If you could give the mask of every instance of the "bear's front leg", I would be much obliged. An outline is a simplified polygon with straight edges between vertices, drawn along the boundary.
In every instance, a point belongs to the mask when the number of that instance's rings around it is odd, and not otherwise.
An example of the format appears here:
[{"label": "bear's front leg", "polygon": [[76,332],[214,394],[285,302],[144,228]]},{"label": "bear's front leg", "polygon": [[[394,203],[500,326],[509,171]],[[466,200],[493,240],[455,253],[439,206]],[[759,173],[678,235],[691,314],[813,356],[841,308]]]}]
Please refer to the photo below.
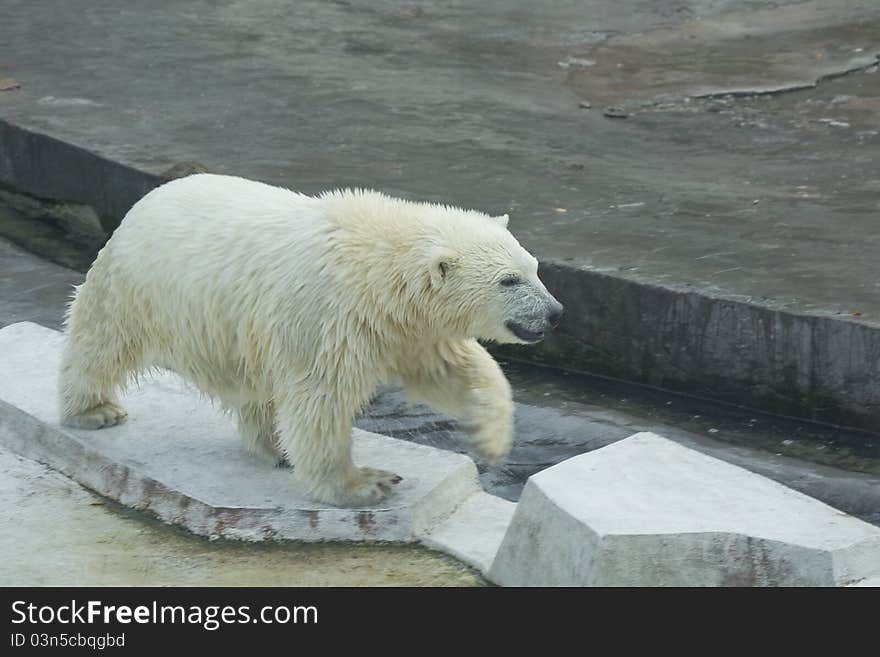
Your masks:
[{"label": "bear's front leg", "polygon": [[343,405],[336,394],[330,393],[307,395],[294,393],[275,397],[279,435],[278,446],[293,466],[294,476],[304,484],[309,494],[317,500],[338,506],[362,506],[377,504],[390,494],[394,485],[403,479],[394,473],[378,469],[355,466],[352,459],[352,411]]},{"label": "bear's front leg", "polygon": [[479,457],[490,463],[498,463],[508,454],[512,444],[514,407],[511,388],[499,365],[476,340],[469,339],[441,344],[431,350],[422,351],[418,359],[413,359],[400,373],[408,397],[428,403],[431,407],[460,421],[469,435],[472,448]]}]

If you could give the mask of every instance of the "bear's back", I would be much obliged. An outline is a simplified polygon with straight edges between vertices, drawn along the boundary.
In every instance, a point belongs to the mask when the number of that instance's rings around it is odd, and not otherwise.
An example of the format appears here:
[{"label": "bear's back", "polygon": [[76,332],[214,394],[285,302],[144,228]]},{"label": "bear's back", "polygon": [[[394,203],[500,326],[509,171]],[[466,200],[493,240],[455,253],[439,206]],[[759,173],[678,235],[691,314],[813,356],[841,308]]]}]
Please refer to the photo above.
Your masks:
[{"label": "bear's back", "polygon": [[296,230],[304,228],[320,219],[316,199],[282,188],[237,177],[212,174],[197,174],[169,182],[151,191],[133,206],[122,221],[119,233],[149,241],[151,235],[160,234],[166,243],[169,238],[189,242],[213,236],[214,240],[238,239],[243,235],[281,228]]},{"label": "bear's back", "polygon": [[[290,342],[302,363],[307,363],[332,315],[336,277],[327,277],[331,224],[317,199],[279,188],[235,177],[199,174],[171,182],[150,192],[131,209],[94,263],[88,276],[106,285],[112,297],[106,301],[141,330],[152,363],[178,371],[219,397],[224,375],[230,381],[244,370],[266,370],[265,359],[276,353],[275,341]],[[199,372],[214,371],[217,379],[212,384]]]},{"label": "bear's back", "polygon": [[267,296],[283,294],[288,302],[313,303],[319,291],[309,289],[319,284],[328,258],[328,238],[329,222],[316,199],[281,188],[230,176],[199,174],[170,182],[152,191],[132,207],[100,256],[118,283],[152,299],[155,304],[179,308],[193,306],[207,312],[223,307],[235,312],[247,311],[241,305],[254,304],[262,300],[268,308]]},{"label": "bear's back", "polygon": [[108,243],[114,265],[145,275],[149,272],[179,275],[192,271],[213,276],[226,274],[242,275],[253,271],[255,266],[267,266],[282,258],[288,263],[303,260],[297,256],[309,252],[311,261],[319,257],[320,245],[327,242],[323,237],[329,227],[316,199],[281,188],[236,177],[211,174],[197,174],[173,181],[153,190],[132,207]]}]

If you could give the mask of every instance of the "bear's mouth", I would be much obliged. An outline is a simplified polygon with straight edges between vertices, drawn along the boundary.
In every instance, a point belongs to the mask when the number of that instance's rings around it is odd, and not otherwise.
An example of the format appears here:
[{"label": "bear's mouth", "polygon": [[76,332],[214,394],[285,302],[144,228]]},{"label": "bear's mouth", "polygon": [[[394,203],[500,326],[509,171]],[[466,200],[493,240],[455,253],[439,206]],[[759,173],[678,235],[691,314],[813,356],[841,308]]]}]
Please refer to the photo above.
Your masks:
[{"label": "bear's mouth", "polygon": [[534,332],[527,329],[521,325],[511,321],[507,321],[505,325],[516,337],[528,343],[536,343],[542,341],[544,338],[544,332]]}]

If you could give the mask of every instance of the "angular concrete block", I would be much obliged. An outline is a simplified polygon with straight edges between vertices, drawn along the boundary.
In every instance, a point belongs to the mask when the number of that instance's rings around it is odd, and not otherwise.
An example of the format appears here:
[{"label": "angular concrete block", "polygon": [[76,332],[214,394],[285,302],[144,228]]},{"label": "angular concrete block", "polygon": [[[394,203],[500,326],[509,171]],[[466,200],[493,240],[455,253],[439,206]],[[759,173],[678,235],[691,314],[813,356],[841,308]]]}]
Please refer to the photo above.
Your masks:
[{"label": "angular concrete block", "polygon": [[706,456],[651,433],[639,433],[619,442],[566,461],[532,476],[527,484],[488,576],[501,585],[696,586],[750,585],[810,586],[847,585],[880,576],[880,529],[761,476]]},{"label": "angular concrete block", "polygon": [[484,492],[478,492],[468,498],[447,518],[419,533],[420,541],[428,546],[445,552],[474,567],[484,574],[488,572],[513,516],[516,504]]},{"label": "angular concrete block", "polygon": [[95,491],[131,507],[151,512],[161,519],[206,536],[255,540],[259,539],[413,541],[445,519],[481,489],[473,462],[465,456],[361,431],[354,431],[354,457],[357,464],[390,469],[404,478],[381,507],[346,509],[316,503],[305,496],[289,470],[276,468],[246,452],[231,420],[176,376],[166,372],[150,378],[121,398],[130,415],[126,424],[97,431],[74,430],[58,425],[56,381],[63,335],[35,324],[19,323],[0,329],[0,442],[18,454],[45,463]]}]

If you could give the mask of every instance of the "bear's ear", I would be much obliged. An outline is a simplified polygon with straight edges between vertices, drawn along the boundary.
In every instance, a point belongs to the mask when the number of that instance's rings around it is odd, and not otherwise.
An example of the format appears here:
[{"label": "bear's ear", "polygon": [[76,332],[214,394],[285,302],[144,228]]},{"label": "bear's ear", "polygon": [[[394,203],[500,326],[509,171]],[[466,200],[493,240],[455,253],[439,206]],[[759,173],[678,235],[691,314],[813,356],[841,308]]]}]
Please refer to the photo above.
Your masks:
[{"label": "bear's ear", "polygon": [[503,228],[507,228],[508,226],[509,218],[508,214],[503,214],[503,215],[491,217],[492,220],[498,224]]},{"label": "bear's ear", "polygon": [[454,255],[449,249],[438,247],[431,252],[429,263],[429,271],[431,283],[433,287],[438,288],[444,283],[455,263]]}]

